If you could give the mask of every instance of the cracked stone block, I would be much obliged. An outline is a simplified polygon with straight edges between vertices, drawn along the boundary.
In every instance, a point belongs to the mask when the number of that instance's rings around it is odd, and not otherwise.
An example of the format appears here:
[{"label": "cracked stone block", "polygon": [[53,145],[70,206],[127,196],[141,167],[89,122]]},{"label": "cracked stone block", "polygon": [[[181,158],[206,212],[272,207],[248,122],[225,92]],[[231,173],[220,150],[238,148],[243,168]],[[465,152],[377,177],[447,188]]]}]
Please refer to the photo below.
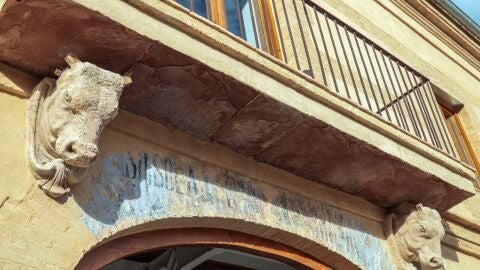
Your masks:
[{"label": "cracked stone block", "polygon": [[211,140],[230,147],[243,154],[250,156],[260,151],[279,138],[288,130],[295,127],[295,125],[303,119],[303,114],[265,95],[260,95],[242,109],[231,119],[224,123],[218,131],[212,136]]},{"label": "cracked stone block", "polygon": [[219,72],[213,70],[201,63],[193,60],[173,50],[158,44],[150,49],[148,56],[135,67],[132,74],[133,86],[126,89],[121,99],[121,107],[132,112],[173,127],[203,139],[207,139],[215,133],[223,123],[230,119],[238,110],[244,106],[258,94],[254,90]]},{"label": "cracked stone block", "polygon": [[255,159],[286,170],[296,175],[354,194],[385,207],[391,207],[405,201],[420,201],[434,203],[433,207],[441,209],[462,197],[461,191],[449,186],[434,176],[414,168],[395,157],[386,154],[374,147],[340,132],[336,129],[317,120],[309,118],[284,134],[281,138],[259,153]]}]

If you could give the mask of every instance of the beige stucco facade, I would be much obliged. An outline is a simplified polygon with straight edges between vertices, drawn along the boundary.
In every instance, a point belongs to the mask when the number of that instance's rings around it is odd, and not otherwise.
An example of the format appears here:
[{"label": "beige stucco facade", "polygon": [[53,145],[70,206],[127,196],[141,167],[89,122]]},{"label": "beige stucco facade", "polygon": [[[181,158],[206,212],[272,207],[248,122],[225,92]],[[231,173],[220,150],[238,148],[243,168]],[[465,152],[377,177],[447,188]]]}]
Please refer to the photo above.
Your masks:
[{"label": "beige stucco facade", "polygon": [[[100,138],[100,155],[78,186],[73,187],[71,195],[55,200],[47,196],[37,186],[25,155],[28,100],[32,89],[41,78],[24,70],[0,63],[0,128],[0,242],[0,269],[73,269],[87,252],[110,240],[136,232],[157,229],[196,227],[219,228],[239,231],[275,241],[303,251],[335,269],[394,269],[391,250],[387,243],[383,229],[384,217],[390,210],[364,198],[311,181],[285,170],[238,153],[231,149],[121,109],[119,114],[105,129]],[[327,91],[325,86],[264,53],[249,47],[246,43],[207,21],[187,12],[171,1],[136,0],[126,1],[104,1],[74,0],[77,4],[92,10],[137,33],[196,60],[308,116],[319,119],[343,132],[371,145],[424,173],[433,176],[467,194],[469,198],[441,213],[447,235],[442,239],[442,254],[446,262],[445,269],[476,269],[480,267],[480,193],[474,187],[475,170],[425,143],[365,109]],[[480,158],[480,59],[474,57],[403,1],[374,0],[356,1],[327,0],[314,2],[350,25],[431,80],[432,84],[465,105],[459,115],[476,155]],[[289,208],[278,203],[280,197],[291,203]]]}]

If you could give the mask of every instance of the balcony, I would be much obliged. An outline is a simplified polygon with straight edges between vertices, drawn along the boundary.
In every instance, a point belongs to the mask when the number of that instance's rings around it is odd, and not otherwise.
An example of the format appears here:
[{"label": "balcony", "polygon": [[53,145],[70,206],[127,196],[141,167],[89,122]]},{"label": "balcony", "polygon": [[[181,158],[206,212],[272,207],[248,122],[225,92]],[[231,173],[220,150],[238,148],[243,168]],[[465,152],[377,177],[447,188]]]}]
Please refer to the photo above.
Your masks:
[{"label": "balcony", "polygon": [[459,161],[428,79],[372,41],[318,6],[314,1],[259,1],[263,16],[249,17],[255,33],[249,40],[240,20],[238,37],[217,25],[173,1],[144,0],[114,1],[49,1],[32,0],[20,2],[8,0],[0,16],[0,61],[40,76],[53,76],[54,69],[65,65],[61,57],[72,50],[82,59],[120,73],[131,70],[134,83],[124,91],[120,106],[125,110],[179,130],[201,139],[225,146],[236,152],[299,176],[361,197],[384,207],[392,207],[404,202],[419,203],[444,210],[473,195],[474,170]]}]

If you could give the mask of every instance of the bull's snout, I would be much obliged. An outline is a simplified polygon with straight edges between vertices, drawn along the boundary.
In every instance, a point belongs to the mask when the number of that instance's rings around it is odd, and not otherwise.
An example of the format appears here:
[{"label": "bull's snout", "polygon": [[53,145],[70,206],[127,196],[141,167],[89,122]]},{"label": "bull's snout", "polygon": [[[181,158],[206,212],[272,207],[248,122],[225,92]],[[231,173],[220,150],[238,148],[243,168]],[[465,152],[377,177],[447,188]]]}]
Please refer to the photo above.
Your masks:
[{"label": "bull's snout", "polygon": [[444,262],[442,257],[436,256],[432,257],[431,257],[429,261],[429,267],[431,267],[433,269],[439,269],[443,266]]},{"label": "bull's snout", "polygon": [[72,141],[65,149],[64,155],[66,158],[66,162],[71,165],[81,167],[88,167],[96,158],[98,154],[98,148],[96,144],[86,142],[82,141]]}]

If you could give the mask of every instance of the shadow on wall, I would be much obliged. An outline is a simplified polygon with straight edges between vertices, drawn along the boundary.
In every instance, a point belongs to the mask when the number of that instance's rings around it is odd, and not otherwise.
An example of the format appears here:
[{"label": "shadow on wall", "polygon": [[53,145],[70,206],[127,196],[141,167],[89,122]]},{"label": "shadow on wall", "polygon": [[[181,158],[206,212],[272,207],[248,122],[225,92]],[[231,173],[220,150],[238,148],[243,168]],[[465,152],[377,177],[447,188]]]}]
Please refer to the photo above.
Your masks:
[{"label": "shadow on wall", "polygon": [[128,153],[111,155],[100,160],[96,167],[92,168],[82,183],[73,190],[73,198],[84,209],[83,223],[100,239],[124,229],[159,219],[186,217],[211,217],[241,220],[271,227],[296,234],[319,243],[367,269],[390,269],[388,254],[378,238],[383,236],[373,235],[358,221],[351,218],[342,211],[316,201],[310,200],[293,193],[244,177],[238,174],[168,153],[142,153],[136,154]]},{"label": "shadow on wall", "polygon": [[[461,250],[460,245],[458,238],[457,238],[448,232],[451,232],[451,229],[448,223],[443,223],[446,233],[443,239],[442,247],[441,252],[444,259],[456,262],[459,262],[459,258],[457,254],[458,250]],[[447,242],[448,240],[448,246],[443,243]]]}]

